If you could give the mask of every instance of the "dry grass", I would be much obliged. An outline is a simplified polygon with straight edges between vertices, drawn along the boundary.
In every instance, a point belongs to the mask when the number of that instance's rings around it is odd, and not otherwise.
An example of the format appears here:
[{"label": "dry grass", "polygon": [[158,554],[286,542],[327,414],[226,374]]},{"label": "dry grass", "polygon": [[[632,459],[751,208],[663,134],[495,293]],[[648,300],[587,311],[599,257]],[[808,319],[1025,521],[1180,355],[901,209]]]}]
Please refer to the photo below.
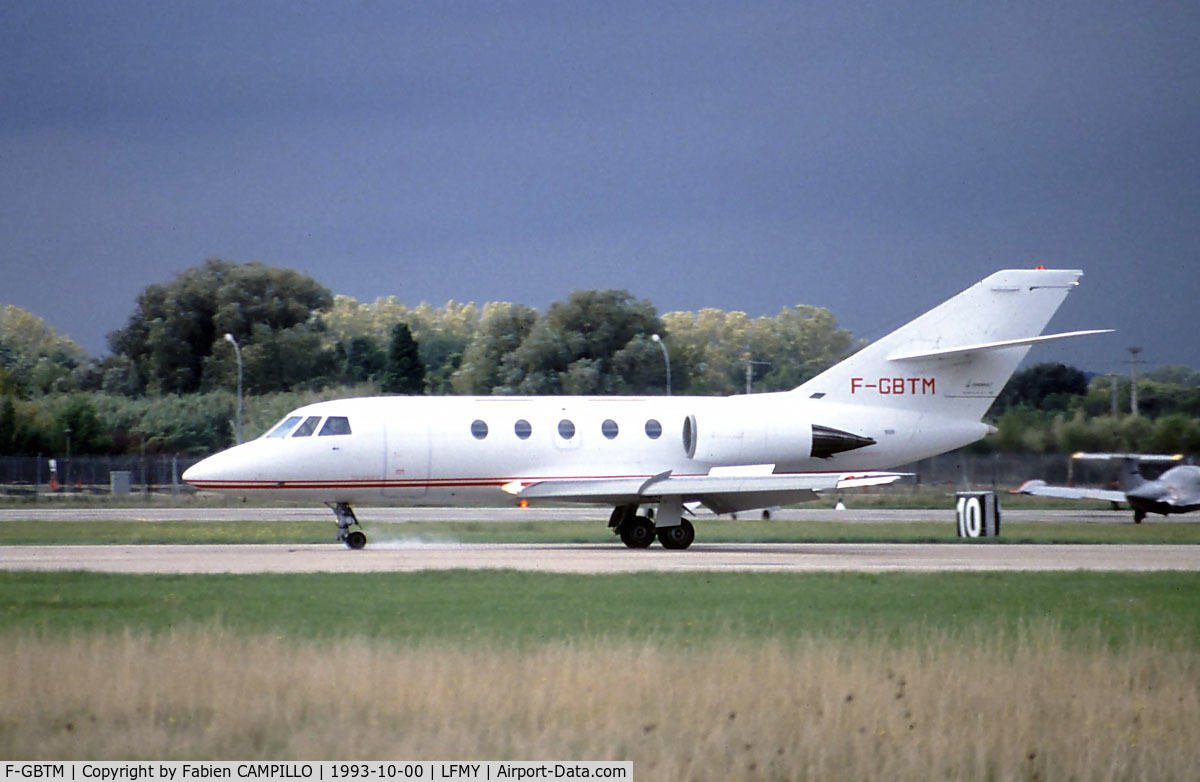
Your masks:
[{"label": "dry grass", "polygon": [[694,650],[631,644],[549,645],[528,651],[425,646],[409,649],[359,639],[328,643],[277,638],[241,638],[222,630],[44,638],[28,633],[0,638],[0,755],[7,759],[543,759],[632,760],[638,779],[1194,779],[1200,764],[1200,660],[1190,652],[1168,652],[1133,643],[1119,652],[1073,651],[1055,630],[1028,631],[1002,645],[933,639],[889,647],[878,643],[814,640],[793,644],[729,641]]}]

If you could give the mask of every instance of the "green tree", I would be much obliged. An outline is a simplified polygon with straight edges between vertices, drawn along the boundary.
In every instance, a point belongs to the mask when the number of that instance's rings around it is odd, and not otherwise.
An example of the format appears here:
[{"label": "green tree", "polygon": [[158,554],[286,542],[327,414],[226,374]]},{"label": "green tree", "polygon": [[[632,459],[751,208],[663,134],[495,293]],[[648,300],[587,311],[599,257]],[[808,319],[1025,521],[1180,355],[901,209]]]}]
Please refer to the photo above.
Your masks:
[{"label": "green tree", "polygon": [[12,397],[5,395],[0,403],[0,454],[13,454],[17,429],[15,406]]},{"label": "green tree", "polygon": [[106,432],[91,398],[81,393],[71,396],[59,411],[57,417],[57,430],[64,443],[69,434],[72,454],[94,454],[107,452],[112,448],[113,440]]},{"label": "green tree", "polygon": [[691,382],[682,388],[689,393],[726,395],[745,392],[746,361],[751,361],[753,389],[757,391],[790,390],[847,356],[856,345],[850,332],[837,326],[836,320],[827,309],[801,305],[782,309],[776,317],[750,318],[745,312],[706,308],[696,312],[675,312],[664,315],[663,320],[672,337],[670,346],[673,372],[678,366]]},{"label": "green tree", "polygon": [[[272,329],[264,324],[254,324],[246,345],[242,348],[244,367],[244,384],[248,392],[261,394],[285,391],[295,388],[318,388],[331,382],[341,374],[336,350],[326,345],[324,335],[318,323],[301,323],[285,329]],[[233,387],[236,368],[236,355],[231,345],[226,344],[218,347],[209,361],[207,374],[223,378],[222,382],[212,386]]]},{"label": "green tree", "polygon": [[498,394],[503,382],[502,375],[506,358],[513,354],[530,333],[540,317],[537,311],[527,306],[508,303],[490,303],[484,307],[478,328],[472,340],[465,349],[461,362],[451,377],[451,385],[454,391],[461,394]]},{"label": "green tree", "polygon": [[1083,397],[1088,391],[1088,379],[1081,370],[1058,363],[1040,363],[1014,373],[993,404],[993,414],[997,414],[1016,406],[1042,410],[1067,410],[1075,397]]},{"label": "green tree", "polygon": [[1184,414],[1174,413],[1162,417],[1155,421],[1152,438],[1154,451],[1162,453],[1195,453],[1200,452],[1200,421]]},{"label": "green tree", "polygon": [[402,394],[422,394],[425,388],[425,366],[420,362],[419,347],[406,323],[398,323],[392,329],[386,365],[383,374],[381,388],[385,393]]},{"label": "green tree", "polygon": [[1143,373],[1143,378],[1165,384],[1176,385],[1188,388],[1195,388],[1200,387],[1200,371],[1182,365],[1165,365]]},{"label": "green tree", "polygon": [[376,339],[368,335],[352,336],[345,344],[342,374],[346,382],[354,383],[375,382],[381,375],[386,365],[387,357],[385,351],[381,349]]},{"label": "green tree", "polygon": [[[336,296],[331,310],[322,314],[321,320],[344,347],[353,338],[368,337],[384,341],[398,322],[406,323],[419,347],[421,361],[426,368],[426,388],[431,393],[450,393],[453,389],[453,378],[478,330],[481,317],[480,309],[473,303],[462,304],[451,300],[438,309],[424,302],[412,310],[392,296],[378,298],[373,304],[361,304],[350,297]],[[358,382],[355,376],[346,376],[346,382]]]},{"label": "green tree", "polygon": [[[332,305],[332,293],[306,275],[258,263],[238,264],[212,259],[181,273],[170,283],[149,286],[138,296],[136,309],[125,327],[109,335],[109,345],[114,355],[126,357],[132,364],[132,384],[128,378],[122,385],[157,393],[189,393],[228,382],[234,370],[230,355],[210,360],[218,349],[225,351],[224,334],[231,333],[245,349],[259,341],[309,323],[315,313]],[[280,344],[266,350],[271,352],[282,346],[311,349],[312,340],[279,338]],[[280,356],[283,361],[298,363],[295,355]]]},{"label": "green tree", "polygon": [[557,393],[606,394],[619,392],[630,384],[619,373],[614,358],[636,338],[665,331],[651,302],[635,300],[629,292],[618,290],[583,290],[572,292],[566,302],[555,302],[549,308],[546,315],[535,324],[516,350],[504,358],[501,389],[519,394],[552,394]]},{"label": "green tree", "polygon": [[[618,380],[616,391],[623,394],[640,395],[660,395],[666,393],[666,363],[660,346],[647,335],[641,334],[635,336],[621,349],[614,354],[611,362],[615,375]],[[672,356],[672,390],[686,388],[688,383],[688,368],[686,363],[676,361]],[[665,333],[660,335],[670,351],[670,335]]]},{"label": "green tree", "polygon": [[0,310],[0,393],[12,393],[23,397],[58,392],[78,390],[86,386],[85,377],[91,368],[91,363],[85,351],[68,337],[61,336],[42,319],[25,310],[13,305],[4,305]]}]

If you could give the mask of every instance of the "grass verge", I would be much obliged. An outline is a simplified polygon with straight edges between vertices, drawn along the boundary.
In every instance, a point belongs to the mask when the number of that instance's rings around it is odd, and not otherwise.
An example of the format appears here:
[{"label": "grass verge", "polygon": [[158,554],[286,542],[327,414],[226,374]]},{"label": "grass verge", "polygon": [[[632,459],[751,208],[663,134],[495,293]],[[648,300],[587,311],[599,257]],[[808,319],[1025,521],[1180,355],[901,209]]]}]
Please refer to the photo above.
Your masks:
[{"label": "grass verge", "polygon": [[[0,523],[0,545],[224,543],[330,543],[334,537],[334,522],[302,521],[189,522],[185,521],[14,521]],[[706,519],[696,522],[698,540],[711,542],[960,542],[952,516],[948,514],[946,522],[912,522],[862,523]],[[472,543],[617,543],[602,521],[471,522],[373,522],[365,519],[362,525],[370,541],[399,539]],[[1133,523],[1004,523],[1000,537],[971,545],[1017,543],[1079,543],[1200,544],[1200,523]]]},{"label": "grass verge", "polygon": [[85,630],[160,632],[215,623],[236,632],[319,639],[354,636],[406,643],[446,642],[526,648],[549,642],[656,642],[679,648],[727,639],[788,641],[811,637],[867,637],[886,641],[908,637],[915,628],[952,637],[972,635],[982,628],[1010,634],[1029,622],[1053,622],[1065,639],[1116,646],[1147,638],[1169,648],[1200,650],[1200,611],[1196,610],[1200,573],[913,573],[879,574],[650,573],[605,575],[539,574],[516,571],[427,571],[383,574],[150,575],[0,572],[0,632],[28,629],[57,633]]},{"label": "grass verge", "polygon": [[1200,759],[1200,613],[1195,610],[1200,573],[799,574],[703,573],[578,576],[498,571],[451,571],[397,574],[150,576],[76,573],[0,573],[0,757],[36,759],[630,759],[639,779],[1192,779]]}]

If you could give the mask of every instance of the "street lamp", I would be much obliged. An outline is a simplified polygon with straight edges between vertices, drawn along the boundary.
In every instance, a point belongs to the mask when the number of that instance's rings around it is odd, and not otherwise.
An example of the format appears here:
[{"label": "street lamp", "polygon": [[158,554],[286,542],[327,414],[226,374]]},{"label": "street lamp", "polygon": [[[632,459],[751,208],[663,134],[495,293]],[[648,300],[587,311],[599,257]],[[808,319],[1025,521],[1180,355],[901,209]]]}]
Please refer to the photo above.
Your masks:
[{"label": "street lamp", "polygon": [[243,365],[242,354],[238,343],[231,333],[226,333],[223,338],[234,347],[235,351],[238,368],[237,403],[236,440],[237,444],[241,444],[243,440]]},{"label": "street lamp", "polygon": [[668,351],[666,346],[660,335],[656,333],[651,335],[651,340],[659,345],[663,353],[666,369],[666,393],[669,397],[672,393],[671,386],[671,372],[670,361]]},{"label": "street lamp", "polygon": [[69,487],[70,476],[71,448],[71,440],[72,428],[68,423],[64,430],[66,441],[66,458],[63,467],[63,484],[64,488]]}]

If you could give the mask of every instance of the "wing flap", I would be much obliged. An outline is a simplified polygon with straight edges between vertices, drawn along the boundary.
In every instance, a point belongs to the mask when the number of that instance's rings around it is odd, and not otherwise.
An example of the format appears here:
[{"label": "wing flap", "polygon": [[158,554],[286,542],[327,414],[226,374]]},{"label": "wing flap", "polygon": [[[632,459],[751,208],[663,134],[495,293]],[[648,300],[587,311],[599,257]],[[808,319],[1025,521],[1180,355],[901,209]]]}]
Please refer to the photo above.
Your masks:
[{"label": "wing flap", "polygon": [[700,502],[718,514],[811,500],[815,498],[817,492],[890,483],[903,477],[904,473],[862,472],[858,473],[804,473],[757,475],[706,475],[674,477],[667,473],[645,478],[640,477],[609,479],[549,479],[522,486],[511,484],[506,489],[521,499],[614,504],[627,504],[656,502],[666,496],[679,496],[685,502]]},{"label": "wing flap", "polygon": [[1026,482],[1016,492],[1023,494],[1075,500],[1086,499],[1091,499],[1117,503],[1127,501],[1126,493],[1120,491],[1088,488],[1055,486],[1049,485],[1039,479]]}]

